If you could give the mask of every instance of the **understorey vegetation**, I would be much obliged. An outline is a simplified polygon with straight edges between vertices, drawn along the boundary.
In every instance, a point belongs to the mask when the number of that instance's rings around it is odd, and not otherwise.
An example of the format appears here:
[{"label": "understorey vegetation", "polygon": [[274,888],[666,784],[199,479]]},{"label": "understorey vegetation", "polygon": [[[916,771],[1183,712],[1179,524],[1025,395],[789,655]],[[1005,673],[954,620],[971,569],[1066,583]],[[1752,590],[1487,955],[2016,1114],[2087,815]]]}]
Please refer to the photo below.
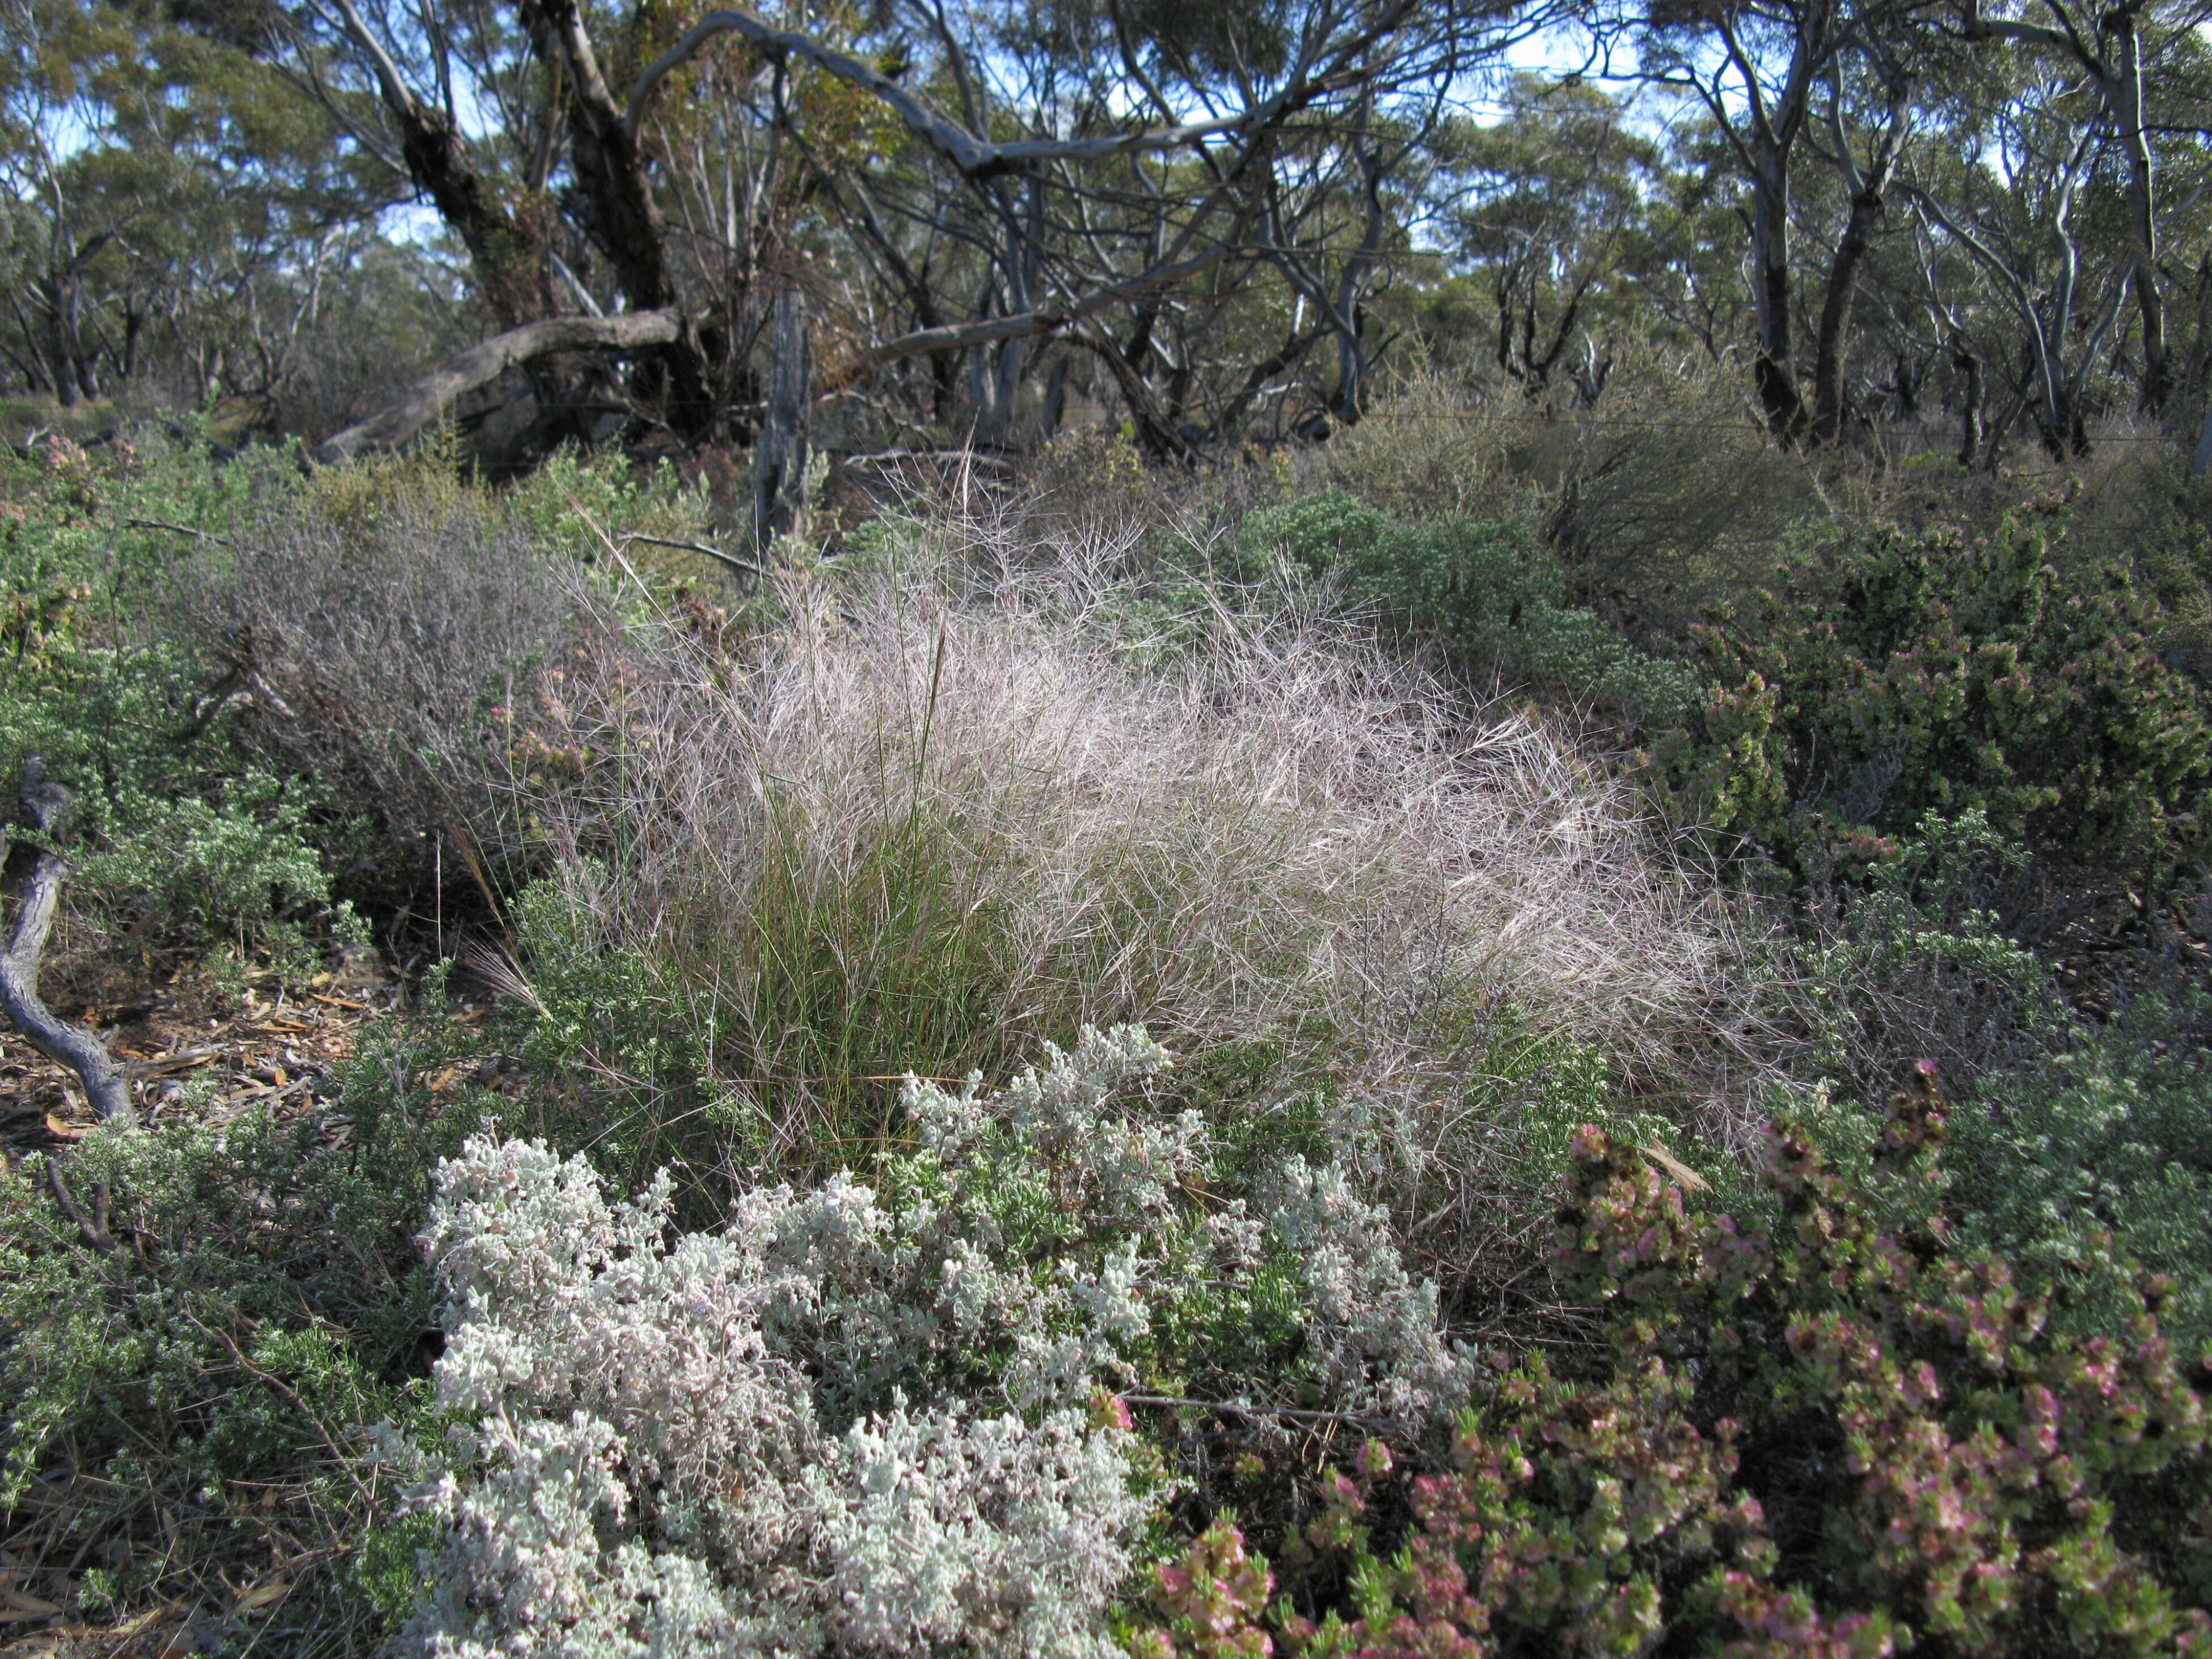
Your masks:
[{"label": "understorey vegetation", "polygon": [[2212,732],[2178,560],[2112,545],[2156,481],[2009,479],[2010,496],[1826,477],[1756,552],[1693,534],[1615,562],[1565,437],[1471,449],[1462,428],[1379,421],[1310,451],[1164,477],[1110,428],[1043,447],[1023,477],[908,488],[816,536],[736,552],[715,473],[572,453],[495,489],[447,443],[331,470],[273,447],[230,454],[185,421],[85,447],[49,434],[0,469],[0,763],[11,797],[4,942],[45,1012],[108,1054],[126,1105],[102,1118],[92,1077],[0,1030],[0,1597],[45,1652],[485,1655],[1975,1655],[2212,1652],[2212,1119],[2203,864]]},{"label": "understorey vegetation", "polygon": [[2205,0],[1258,0],[0,1],[0,1659],[1820,1659],[2212,1654],[2212,36]]}]

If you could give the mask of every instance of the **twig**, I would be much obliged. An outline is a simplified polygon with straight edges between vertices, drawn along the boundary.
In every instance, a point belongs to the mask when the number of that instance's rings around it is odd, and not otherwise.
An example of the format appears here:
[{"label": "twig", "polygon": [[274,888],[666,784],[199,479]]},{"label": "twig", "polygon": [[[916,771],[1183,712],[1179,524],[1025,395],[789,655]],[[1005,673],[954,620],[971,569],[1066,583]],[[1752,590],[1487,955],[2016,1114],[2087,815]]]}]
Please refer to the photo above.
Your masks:
[{"label": "twig", "polygon": [[220,1047],[209,1046],[192,1048],[172,1054],[161,1055],[127,1063],[124,1068],[126,1076],[135,1080],[153,1079],[203,1066],[224,1052]]},{"label": "twig", "polygon": [[249,668],[246,672],[246,683],[274,712],[288,720],[298,718],[291,707],[264,679],[258,672]]},{"label": "twig", "polygon": [[104,1254],[115,1254],[120,1249],[109,1229],[109,1191],[105,1181],[94,1183],[93,1212],[88,1217],[64,1183],[58,1162],[49,1161],[46,1167],[47,1182],[56,1201],[77,1228],[83,1243]]},{"label": "twig", "polygon": [[845,466],[869,465],[890,468],[909,463],[989,466],[1010,471],[1016,470],[1015,463],[1006,458],[969,450],[907,450],[894,449],[879,452],[848,453],[840,458]]},{"label": "twig", "polygon": [[1297,1420],[1334,1423],[1357,1427],[1372,1427],[1383,1419],[1351,1413],[1274,1407],[1257,1407],[1182,1398],[1123,1393],[1118,1396],[1125,1405],[1182,1408],[1255,1418],[1279,1418]]},{"label": "twig", "polygon": [[709,557],[740,572],[757,577],[765,574],[762,567],[748,560],[703,544],[632,532],[624,534],[617,539],[623,544],[635,542],[668,547],[697,553]]},{"label": "twig", "polygon": [[297,720],[297,715],[287,701],[270,686],[247,657],[232,657],[222,678],[192,700],[191,721],[183,736],[188,742],[200,736],[232,698],[242,690],[252,690],[271,711],[286,720]]},{"label": "twig", "polygon": [[288,1382],[254,1364],[228,1331],[210,1326],[187,1311],[183,1316],[204,1334],[220,1344],[242,1370],[277,1393],[295,1407],[330,1453],[337,1467],[364,1503],[374,1504],[374,1492],[354,1471],[352,1457],[340,1446],[322,1419]]},{"label": "twig", "polygon": [[165,521],[136,518],[126,518],[122,521],[126,527],[159,530],[200,539],[227,549],[232,548],[234,544],[228,539],[206,532]]},{"label": "twig", "polygon": [[245,682],[246,671],[234,660],[222,677],[214,684],[193,697],[190,705],[191,721],[184,734],[185,740],[190,742],[198,738]]},{"label": "twig", "polygon": [[[104,1045],[92,1032],[62,1022],[46,1007],[36,992],[41,956],[70,869],[58,853],[40,851],[21,890],[15,924],[4,950],[0,950],[0,1008],[37,1050],[76,1072],[102,1121],[130,1115],[130,1094],[122,1073]],[[30,756],[24,760],[21,798],[23,817],[36,830],[52,840],[65,828],[71,799],[69,790],[45,778],[40,757]]]}]

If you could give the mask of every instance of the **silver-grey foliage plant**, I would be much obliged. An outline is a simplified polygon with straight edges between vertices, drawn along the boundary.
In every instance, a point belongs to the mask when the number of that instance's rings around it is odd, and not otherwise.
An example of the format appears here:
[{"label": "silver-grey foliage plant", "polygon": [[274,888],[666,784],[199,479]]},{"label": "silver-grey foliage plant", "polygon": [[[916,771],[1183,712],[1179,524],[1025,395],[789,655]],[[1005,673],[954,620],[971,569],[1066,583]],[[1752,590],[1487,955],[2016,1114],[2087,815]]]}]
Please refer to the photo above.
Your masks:
[{"label": "silver-grey foliage plant", "polygon": [[1136,1093],[1170,1058],[1139,1026],[1094,1030],[994,1094],[909,1079],[903,1100],[919,1149],[885,1162],[873,1188],[842,1174],[804,1191],[785,1185],[743,1194],[720,1232],[675,1234],[666,1172],[634,1200],[610,1201],[592,1167],[531,1142],[478,1138],[441,1169],[426,1245],[448,1301],[436,1392],[461,1425],[416,1499],[447,1525],[432,1593],[404,1644],[413,1652],[458,1656],[664,1656],[941,1651],[1107,1659],[1106,1605],[1133,1569],[1132,1540],[1165,1491],[1113,1397],[1163,1352],[1156,1327],[1266,1271],[1290,1287],[1305,1337],[1300,1386],[1343,1412],[1411,1425],[1449,1409],[1471,1383],[1470,1358],[1439,1336],[1434,1288],[1407,1275],[1384,1216],[1357,1198],[1335,1165],[1273,1159],[1241,1198],[1196,1201],[1210,1140],[1198,1114],[1152,1110]]}]

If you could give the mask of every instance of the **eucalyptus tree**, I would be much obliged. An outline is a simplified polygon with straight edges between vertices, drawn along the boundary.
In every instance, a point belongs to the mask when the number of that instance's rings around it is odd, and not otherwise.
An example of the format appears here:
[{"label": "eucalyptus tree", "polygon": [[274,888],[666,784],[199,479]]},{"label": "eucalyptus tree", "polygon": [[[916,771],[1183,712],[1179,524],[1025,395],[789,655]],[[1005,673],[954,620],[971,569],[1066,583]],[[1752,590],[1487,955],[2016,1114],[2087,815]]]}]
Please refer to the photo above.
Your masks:
[{"label": "eucalyptus tree", "polygon": [[1691,0],[1656,0],[1642,13],[1641,44],[1644,72],[1651,80],[1693,97],[1703,105],[1735,162],[1747,198],[1748,266],[1757,328],[1752,373],[1761,408],[1777,434],[1793,435],[1802,424],[1805,411],[1795,368],[1796,313],[1790,240],[1793,178],[1801,145],[1814,118],[1817,96],[1854,25],[1849,0],[1727,0],[1714,5]]},{"label": "eucalyptus tree", "polygon": [[[1625,9],[1607,0],[1591,14],[1605,30],[1635,40],[1641,81],[1676,93],[1702,109],[1741,191],[1741,211],[1754,330],[1751,368],[1758,402],[1771,428],[1785,441],[1832,439],[1839,425],[1843,343],[1864,251],[1881,216],[1889,172],[1905,134],[1919,40],[1935,0],[1639,0]],[[1823,228],[1821,255],[1810,267],[1801,249],[1800,170],[1823,157],[1848,179],[1850,210]],[[1814,386],[1809,408],[1803,386],[1804,321],[1799,293],[1817,271],[1821,299],[1812,349]]]},{"label": "eucalyptus tree", "polygon": [[2212,11],[2199,0],[2159,7],[2150,0],[2121,0],[2112,5],[2085,8],[2074,0],[2039,0],[2014,15],[1985,9],[1979,0],[1969,0],[1957,32],[1968,41],[2001,43],[2035,53],[2087,94],[2079,119],[2085,136],[2117,159],[2125,214],[2120,240],[2127,260],[2127,283],[2137,314],[2140,404],[2154,415],[2163,410],[2174,385],[2167,327],[2162,231],[2173,204],[2160,189],[2160,150],[2166,142],[2200,143],[2205,124],[2203,26]]},{"label": "eucalyptus tree", "polygon": [[341,142],[323,111],[236,38],[238,19],[211,12],[199,22],[228,21],[225,28],[183,26],[171,11],[103,0],[3,0],[0,25],[10,49],[0,58],[0,177],[7,183],[16,280],[8,284],[6,321],[16,331],[6,354],[30,389],[48,392],[64,405],[159,372],[188,396],[245,385],[265,392],[294,372],[297,343],[326,282],[392,198],[401,180]]},{"label": "eucalyptus tree", "polygon": [[[2052,455],[2078,454],[2089,447],[2087,416],[2112,382],[2132,379],[2137,404],[2155,412],[2170,395],[2172,373],[2160,270],[2174,246],[2203,247],[2204,182],[2201,139],[2172,147],[2197,163],[2177,169],[2176,182],[2195,179],[2184,197],[2143,171],[2136,135],[2112,118],[2110,89],[2075,55],[2054,53],[2040,38],[1971,21],[1966,33],[1982,43],[1970,74],[1955,74],[1928,104],[1931,132],[1908,164],[1902,186],[1924,228],[1928,247],[1922,261],[1928,305],[1977,369],[2005,383],[2014,410],[2027,412]],[[2156,190],[2146,220],[2142,192]]]},{"label": "eucalyptus tree", "polygon": [[1808,434],[1814,443],[1832,443],[1842,434],[1845,414],[1846,354],[1861,274],[1877,235],[1885,226],[1892,173],[1911,132],[1917,71],[1923,68],[1910,56],[1911,44],[1870,31],[1861,33],[1831,58],[1823,77],[1820,125],[1808,146],[1831,167],[1843,201],[1840,226],[1821,240],[1829,252],[1821,285],[1822,301],[1813,338],[1813,398]]},{"label": "eucalyptus tree", "polygon": [[[640,411],[688,440],[720,429],[749,442],[776,401],[742,364],[792,354],[803,320],[823,394],[864,409],[915,397],[914,417],[965,422],[954,436],[1001,442],[1052,342],[1103,365],[1155,453],[1179,453],[1200,404],[1224,414],[1268,362],[1302,359],[1316,325],[1337,339],[1339,406],[1354,415],[1363,392],[1362,297],[1383,274],[1398,229],[1396,180],[1440,96],[1530,25],[1524,11],[1457,0],[1279,0],[1250,8],[1030,3],[955,11],[936,0],[887,0],[869,17],[714,10],[686,21],[650,4],[608,20],[568,0],[518,0],[510,16],[483,0],[404,11],[398,0],[308,0],[292,62],[369,151],[401,166],[466,246],[486,307],[518,340],[477,362],[501,367],[524,349],[611,347],[635,358],[628,391]],[[1262,270],[1277,275],[1310,317],[1241,366],[1208,358],[1206,330],[1242,304],[1241,283]],[[332,453],[395,436],[404,421],[340,437]],[[1228,392],[1191,392],[1200,373]]]},{"label": "eucalyptus tree", "polygon": [[1595,401],[1611,358],[1611,337],[1622,329],[1649,330],[1642,290],[1678,250],[1668,246],[1676,209],[1662,142],[1637,125],[1620,99],[1595,83],[1522,73],[1509,87],[1505,115],[1489,125],[1455,125],[1438,170],[1451,264],[1475,276],[1486,291],[1492,315],[1486,356],[1532,398],[1545,392],[1556,373],[1572,379],[1583,402]]}]

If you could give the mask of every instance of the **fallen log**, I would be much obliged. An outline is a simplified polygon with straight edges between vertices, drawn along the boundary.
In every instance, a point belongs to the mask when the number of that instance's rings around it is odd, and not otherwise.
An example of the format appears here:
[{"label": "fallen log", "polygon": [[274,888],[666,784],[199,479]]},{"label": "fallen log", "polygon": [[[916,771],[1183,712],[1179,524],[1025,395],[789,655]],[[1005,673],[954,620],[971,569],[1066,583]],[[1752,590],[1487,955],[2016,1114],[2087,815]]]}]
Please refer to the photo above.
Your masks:
[{"label": "fallen log", "polygon": [[367,420],[332,435],[311,452],[312,459],[326,465],[343,465],[366,451],[397,447],[443,414],[456,400],[516,367],[555,353],[584,351],[625,352],[675,343],[682,334],[682,319],[673,308],[602,316],[564,316],[537,321],[501,333],[451,359]]}]

